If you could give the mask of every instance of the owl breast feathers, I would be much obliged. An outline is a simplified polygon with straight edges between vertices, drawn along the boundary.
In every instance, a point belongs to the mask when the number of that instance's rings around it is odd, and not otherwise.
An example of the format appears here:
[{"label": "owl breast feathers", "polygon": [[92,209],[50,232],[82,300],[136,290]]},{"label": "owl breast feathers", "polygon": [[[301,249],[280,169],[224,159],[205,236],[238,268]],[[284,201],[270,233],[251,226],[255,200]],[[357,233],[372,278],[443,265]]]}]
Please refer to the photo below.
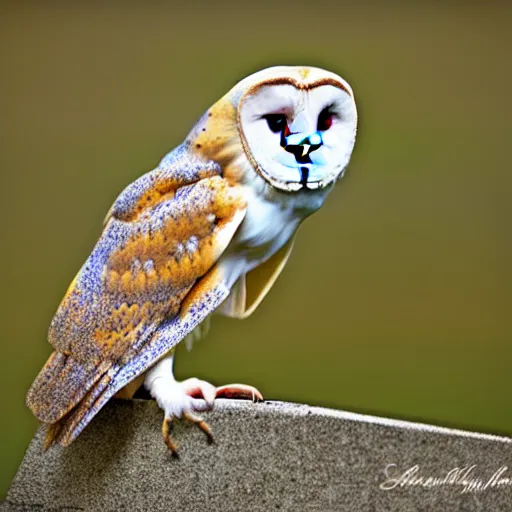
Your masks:
[{"label": "owl breast feathers", "polygon": [[[28,392],[27,404],[39,420],[50,426],[50,441],[66,445],[73,441],[109,398],[143,374],[170,351],[211,313],[218,309],[229,316],[242,317],[251,313],[272,285],[288,258],[298,224],[322,204],[333,183],[343,174],[353,148],[356,122],[355,105],[350,87],[337,75],[314,68],[270,68],[244,79],[202,117],[182,145],[167,155],[156,169],[140,177],[121,193],[108,213],[102,235],[64,297],[50,325],[49,340],[54,350]],[[275,115],[287,117],[276,123]]]}]

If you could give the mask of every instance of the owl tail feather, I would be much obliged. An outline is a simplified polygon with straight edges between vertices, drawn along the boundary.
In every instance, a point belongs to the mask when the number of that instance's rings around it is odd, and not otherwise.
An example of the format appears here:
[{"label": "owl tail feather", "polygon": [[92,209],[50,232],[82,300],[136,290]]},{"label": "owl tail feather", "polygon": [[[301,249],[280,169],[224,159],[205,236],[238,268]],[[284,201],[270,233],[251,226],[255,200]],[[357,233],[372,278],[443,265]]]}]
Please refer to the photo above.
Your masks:
[{"label": "owl tail feather", "polygon": [[68,355],[55,351],[51,355],[29,390],[26,401],[27,405],[38,419],[46,426],[46,434],[43,449],[45,450],[57,442],[61,444],[69,444],[75,436],[71,436],[72,432],[85,415],[91,404],[91,398],[94,403],[96,397],[104,391],[110,379],[107,374],[112,365],[111,361],[104,361],[97,364],[85,364]]},{"label": "owl tail feather", "polygon": [[55,444],[62,430],[63,425],[61,419],[57,422],[52,424],[45,424],[45,438],[43,442],[43,446],[42,448],[43,452],[47,451],[51,446]]},{"label": "owl tail feather", "polygon": [[[42,448],[43,452],[47,450],[57,443],[63,446],[67,446],[76,438],[78,434],[89,422],[97,411],[92,407],[98,398],[101,398],[103,392],[108,386],[110,379],[106,374],[102,379],[88,392],[84,399],[80,402],[64,416],[54,423],[44,423],[45,435]],[[77,427],[82,423],[86,423],[77,432]]]},{"label": "owl tail feather", "polygon": [[87,393],[108,370],[112,363],[108,361],[104,361],[97,364],[88,364],[81,362],[69,355],[54,351],[36,378],[28,392],[26,400],[27,405],[41,422],[49,424],[54,424],[68,414],[84,397]]},{"label": "owl tail feather", "polygon": [[53,441],[58,443],[63,446],[68,446],[94,417],[104,403],[103,397],[108,388],[111,381],[111,377],[108,373],[104,373],[101,377],[87,393],[83,399],[63,418],[59,421],[58,430],[55,431],[55,437],[52,437]]}]

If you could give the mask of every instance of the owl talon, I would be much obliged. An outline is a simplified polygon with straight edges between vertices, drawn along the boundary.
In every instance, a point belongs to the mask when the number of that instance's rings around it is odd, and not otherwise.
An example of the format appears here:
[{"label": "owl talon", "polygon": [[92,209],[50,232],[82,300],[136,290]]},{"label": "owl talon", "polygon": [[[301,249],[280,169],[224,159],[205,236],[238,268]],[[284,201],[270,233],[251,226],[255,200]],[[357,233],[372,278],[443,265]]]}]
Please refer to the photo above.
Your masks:
[{"label": "owl talon", "polygon": [[207,437],[208,443],[211,444],[215,441],[211,429],[207,423],[200,417],[190,412],[183,413],[185,419],[195,424],[204,432]]},{"label": "owl talon", "polygon": [[216,398],[237,399],[250,399],[254,403],[260,401],[264,401],[263,395],[259,391],[259,390],[252,386],[241,384],[230,384],[222,386],[216,388]]},{"label": "owl talon", "polygon": [[163,396],[156,394],[157,400],[164,410],[166,415],[162,425],[163,440],[173,457],[179,458],[177,447],[171,436],[175,418],[182,418],[198,426],[206,436],[209,444],[214,443],[214,437],[209,424],[194,412],[212,410],[216,398],[237,399],[249,399],[254,402],[263,400],[263,396],[255,387],[241,384],[232,384],[221,386],[216,388],[211,384],[196,378],[191,378],[181,382],[169,381],[166,391],[171,394],[166,396],[172,399],[166,402]]},{"label": "owl talon", "polygon": [[177,446],[173,441],[171,435],[173,428],[173,419],[165,417],[163,421],[162,428],[162,433],[164,442],[168,448],[171,452],[172,456],[179,459],[179,455],[177,451]]},{"label": "owl talon", "polygon": [[162,433],[164,442],[174,457],[178,457],[177,448],[171,436],[175,419],[182,418],[198,426],[205,434],[210,445],[215,441],[210,427],[197,413],[212,410],[216,398],[241,399],[250,399],[254,402],[263,400],[262,394],[254,387],[241,384],[232,384],[216,387],[205,381],[195,378],[190,378],[180,382],[175,380],[172,372],[173,354],[161,361],[147,373],[145,380],[145,386],[156,400],[159,406],[163,409],[165,416],[162,426]]}]

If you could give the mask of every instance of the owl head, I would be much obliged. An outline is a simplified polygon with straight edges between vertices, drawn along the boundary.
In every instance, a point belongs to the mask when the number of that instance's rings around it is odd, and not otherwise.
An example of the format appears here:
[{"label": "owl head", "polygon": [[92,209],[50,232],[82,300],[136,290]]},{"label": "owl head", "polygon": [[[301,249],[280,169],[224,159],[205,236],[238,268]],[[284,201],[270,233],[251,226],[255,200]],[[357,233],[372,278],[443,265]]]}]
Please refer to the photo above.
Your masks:
[{"label": "owl head", "polygon": [[354,147],[357,125],[357,112],[352,90],[348,83],[336,74],[315,67],[290,67],[280,66],[266,69],[249,76],[238,83],[204,115],[189,136],[192,149],[220,163],[225,170],[225,175],[239,182],[263,180],[266,185],[285,193],[291,194],[327,190],[342,176],[347,165]]}]

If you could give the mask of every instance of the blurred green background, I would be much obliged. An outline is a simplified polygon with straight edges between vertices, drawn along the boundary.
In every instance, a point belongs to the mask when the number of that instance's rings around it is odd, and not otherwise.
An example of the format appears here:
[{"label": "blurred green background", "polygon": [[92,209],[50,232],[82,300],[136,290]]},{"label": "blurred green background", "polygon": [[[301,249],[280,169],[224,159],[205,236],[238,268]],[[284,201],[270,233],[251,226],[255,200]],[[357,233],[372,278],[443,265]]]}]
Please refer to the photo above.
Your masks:
[{"label": "blurred green background", "polygon": [[176,359],[178,377],[199,376],[220,384],[238,380],[256,385],[267,398],[302,402],[469,429],[512,435],[511,232],[511,92],[512,9],[502,4],[483,3],[458,6],[443,3],[339,3],[317,2],[200,3],[172,4],[64,7],[56,4],[2,4],[0,15],[0,153],[2,241],[2,393],[0,496],[5,492],[37,424],[24,405],[26,390],[51,351],[46,341],[47,327],[64,292],[100,234],[103,217],[119,191],[138,176],[154,167],[165,153],[180,143],[199,116],[240,78],[263,67],[278,64],[314,64],[338,72],[353,85],[360,112],[359,138],[349,172],[321,210],[302,226],[290,263],[270,294],[250,320],[215,319],[209,336]]}]

